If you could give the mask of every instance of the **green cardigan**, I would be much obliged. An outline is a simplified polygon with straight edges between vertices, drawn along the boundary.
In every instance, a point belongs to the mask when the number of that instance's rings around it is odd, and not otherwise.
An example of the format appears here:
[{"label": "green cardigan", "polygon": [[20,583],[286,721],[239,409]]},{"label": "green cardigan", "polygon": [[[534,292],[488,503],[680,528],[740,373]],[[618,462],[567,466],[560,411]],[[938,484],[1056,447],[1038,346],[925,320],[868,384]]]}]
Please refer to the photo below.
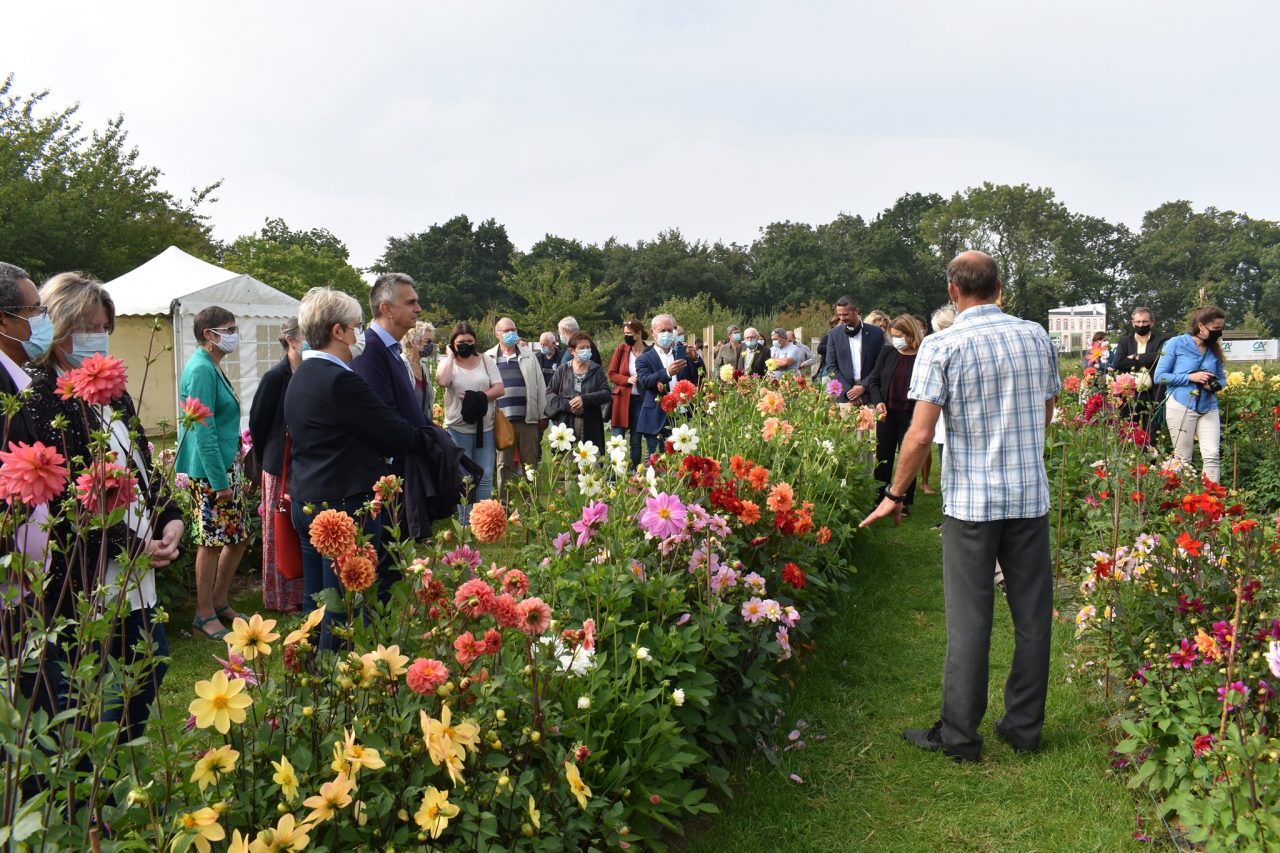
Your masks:
[{"label": "green cardigan", "polygon": [[214,491],[228,488],[228,473],[234,465],[240,446],[240,405],[228,381],[204,348],[197,348],[184,367],[179,387],[179,400],[183,403],[193,396],[212,410],[204,425],[199,425],[190,430],[179,428],[176,471],[192,477],[207,480]]}]

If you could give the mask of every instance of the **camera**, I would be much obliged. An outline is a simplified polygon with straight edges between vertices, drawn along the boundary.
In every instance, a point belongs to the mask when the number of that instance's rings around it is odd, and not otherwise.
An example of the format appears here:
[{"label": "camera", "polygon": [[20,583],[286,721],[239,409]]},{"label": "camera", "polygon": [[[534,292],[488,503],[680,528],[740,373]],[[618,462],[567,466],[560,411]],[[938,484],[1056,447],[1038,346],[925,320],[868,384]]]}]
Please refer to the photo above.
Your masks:
[{"label": "camera", "polygon": [[1203,385],[1204,390],[1211,394],[1216,394],[1223,390],[1223,385],[1216,375],[1211,374]]}]

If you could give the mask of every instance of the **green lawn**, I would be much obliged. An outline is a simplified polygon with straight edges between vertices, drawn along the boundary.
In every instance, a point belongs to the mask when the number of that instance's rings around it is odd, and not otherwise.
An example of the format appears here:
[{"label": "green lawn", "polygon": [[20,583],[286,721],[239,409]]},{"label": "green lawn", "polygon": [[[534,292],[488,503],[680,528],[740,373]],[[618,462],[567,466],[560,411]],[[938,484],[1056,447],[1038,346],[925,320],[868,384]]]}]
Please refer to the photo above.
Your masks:
[{"label": "green lawn", "polygon": [[986,850],[1018,851],[1134,849],[1136,799],[1109,770],[1109,739],[1091,686],[1067,682],[1061,660],[1071,644],[1071,625],[1059,627],[1042,753],[1019,756],[994,737],[991,726],[1001,713],[1003,681],[1011,655],[1012,629],[1003,598],[997,594],[989,711],[982,731],[987,741],[982,764],[963,766],[908,745],[899,734],[905,727],[928,727],[937,719],[945,638],[940,565],[940,535],[929,528],[940,520],[939,497],[920,497],[914,514],[902,527],[884,526],[865,532],[856,545],[860,571],[837,616],[826,628],[805,673],[796,673],[797,686],[779,741],[803,720],[805,748],[784,754],[778,767],[755,754],[735,769],[735,796],[720,802],[724,814],[689,830],[688,853],[729,851]]}]

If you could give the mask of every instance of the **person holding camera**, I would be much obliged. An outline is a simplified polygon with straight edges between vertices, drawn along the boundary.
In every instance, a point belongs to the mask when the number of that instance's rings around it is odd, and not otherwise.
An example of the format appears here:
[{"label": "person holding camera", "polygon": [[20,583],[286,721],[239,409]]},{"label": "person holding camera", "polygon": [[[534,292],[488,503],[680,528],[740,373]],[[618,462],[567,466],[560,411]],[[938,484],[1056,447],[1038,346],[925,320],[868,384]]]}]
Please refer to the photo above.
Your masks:
[{"label": "person holding camera", "polygon": [[1168,389],[1166,400],[1166,421],[1176,457],[1187,463],[1193,462],[1193,445],[1199,440],[1203,475],[1215,483],[1220,481],[1220,444],[1221,432],[1217,396],[1226,382],[1223,351],[1219,342],[1225,322],[1225,315],[1222,309],[1212,304],[1197,309],[1191,313],[1188,333],[1168,340],[1156,366],[1155,381]]}]

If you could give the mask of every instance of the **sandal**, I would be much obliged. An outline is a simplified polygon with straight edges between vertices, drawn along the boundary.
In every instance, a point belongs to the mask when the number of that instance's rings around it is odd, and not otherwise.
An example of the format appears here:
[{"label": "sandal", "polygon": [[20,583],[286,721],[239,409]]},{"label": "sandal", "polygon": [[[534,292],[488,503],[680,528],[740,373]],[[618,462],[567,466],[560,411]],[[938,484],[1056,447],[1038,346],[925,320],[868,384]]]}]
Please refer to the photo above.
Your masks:
[{"label": "sandal", "polygon": [[234,623],[235,619],[240,618],[248,619],[243,614],[234,609],[228,604],[215,608],[215,612],[218,618],[222,620],[226,624]]},{"label": "sandal", "polygon": [[211,633],[205,630],[204,626],[210,623],[219,621],[219,617],[215,612],[215,615],[202,619],[196,616],[193,621],[192,626],[196,633],[203,636],[208,640],[222,641],[229,632],[225,627],[215,632]]}]

